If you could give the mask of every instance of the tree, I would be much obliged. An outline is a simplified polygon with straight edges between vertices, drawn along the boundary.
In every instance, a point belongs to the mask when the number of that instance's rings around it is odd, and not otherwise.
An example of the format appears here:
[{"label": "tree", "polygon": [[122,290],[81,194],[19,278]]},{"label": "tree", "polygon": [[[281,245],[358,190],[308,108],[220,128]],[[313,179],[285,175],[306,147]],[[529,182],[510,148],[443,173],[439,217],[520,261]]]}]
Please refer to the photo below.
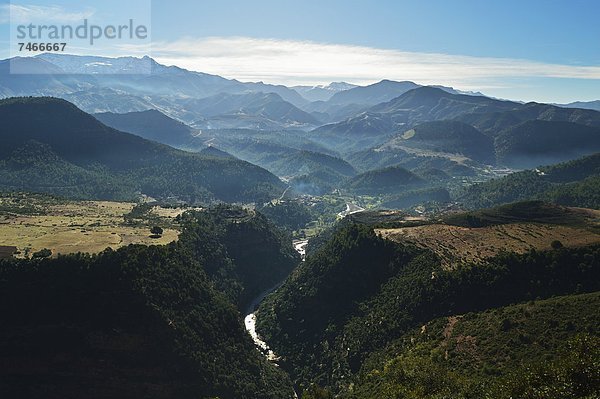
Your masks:
[{"label": "tree", "polygon": [[153,226],[151,229],[151,232],[153,236],[161,236],[163,233],[163,229],[161,227],[157,226]]},{"label": "tree", "polygon": [[554,249],[558,249],[563,248],[563,246],[562,242],[558,240],[555,240],[551,242],[551,247]]},{"label": "tree", "polygon": [[51,256],[52,255],[52,251],[49,249],[45,248],[37,252],[33,253],[32,257],[35,258],[46,258]]}]

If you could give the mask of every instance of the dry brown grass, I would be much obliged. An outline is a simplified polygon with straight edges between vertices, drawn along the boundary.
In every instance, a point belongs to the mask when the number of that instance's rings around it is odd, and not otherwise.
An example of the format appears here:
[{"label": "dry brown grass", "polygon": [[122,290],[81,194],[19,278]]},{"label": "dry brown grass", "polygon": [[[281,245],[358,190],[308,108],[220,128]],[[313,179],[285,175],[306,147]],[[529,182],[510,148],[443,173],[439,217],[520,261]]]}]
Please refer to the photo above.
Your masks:
[{"label": "dry brown grass", "polygon": [[421,247],[430,249],[440,257],[444,266],[451,267],[458,262],[477,262],[497,254],[502,250],[519,253],[523,253],[531,249],[541,250],[550,249],[551,241],[558,240],[566,247],[574,247],[600,243],[600,235],[588,229],[584,228],[556,225],[528,223],[514,223],[477,228],[470,228],[439,224],[391,229],[377,229],[376,232],[385,238],[399,242],[409,242]]},{"label": "dry brown grass", "polygon": [[[78,202],[70,201],[63,203],[45,206],[45,215],[8,215],[0,216],[0,246],[16,246],[20,252],[19,256],[24,256],[45,248],[52,249],[53,255],[80,252],[98,253],[108,247],[115,249],[130,244],[166,244],[177,239],[178,231],[174,229],[165,229],[161,238],[151,238],[149,228],[145,226],[129,226],[124,224],[123,216],[132,210],[134,203],[99,201],[84,201]],[[176,209],[165,209],[157,208],[157,214],[162,217],[174,217],[183,211]]]}]

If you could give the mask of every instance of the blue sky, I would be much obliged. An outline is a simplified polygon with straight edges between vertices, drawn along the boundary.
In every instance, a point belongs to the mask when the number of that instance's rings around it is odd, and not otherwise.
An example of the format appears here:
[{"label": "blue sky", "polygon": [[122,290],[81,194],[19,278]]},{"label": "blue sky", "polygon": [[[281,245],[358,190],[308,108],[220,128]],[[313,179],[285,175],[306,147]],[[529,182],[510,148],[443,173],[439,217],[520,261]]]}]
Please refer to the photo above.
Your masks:
[{"label": "blue sky", "polygon": [[[383,79],[412,80],[426,84],[443,84],[505,98],[554,102],[600,99],[600,0],[501,0],[340,1],[334,0],[176,1],[153,0],[148,8],[151,12],[152,56],[161,62],[242,80],[261,80],[272,83],[293,84],[319,84],[341,80],[364,84]],[[149,2],[113,1],[23,0],[12,4],[50,7],[55,13],[88,14],[106,21],[137,13]],[[86,51],[101,55],[140,55],[148,52],[147,47],[99,48]],[[0,57],[9,57],[9,25],[4,17],[0,26]]]}]

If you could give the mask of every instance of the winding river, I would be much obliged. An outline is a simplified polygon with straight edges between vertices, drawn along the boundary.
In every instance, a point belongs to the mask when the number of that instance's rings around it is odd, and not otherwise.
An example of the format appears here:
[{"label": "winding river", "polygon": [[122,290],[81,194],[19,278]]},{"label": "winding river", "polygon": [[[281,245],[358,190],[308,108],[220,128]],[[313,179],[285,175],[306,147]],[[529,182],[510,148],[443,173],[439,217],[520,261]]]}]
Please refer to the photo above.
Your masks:
[{"label": "winding river", "polygon": [[[258,349],[266,356],[268,360],[276,363],[278,357],[269,347],[267,343],[263,340],[261,338],[256,331],[256,311],[259,305],[267,295],[279,288],[283,282],[282,280],[281,282],[259,294],[249,305],[245,313],[246,315],[244,319],[245,328],[249,333]],[[292,243],[295,249],[301,256],[304,262],[306,246],[309,240],[297,240]]]}]

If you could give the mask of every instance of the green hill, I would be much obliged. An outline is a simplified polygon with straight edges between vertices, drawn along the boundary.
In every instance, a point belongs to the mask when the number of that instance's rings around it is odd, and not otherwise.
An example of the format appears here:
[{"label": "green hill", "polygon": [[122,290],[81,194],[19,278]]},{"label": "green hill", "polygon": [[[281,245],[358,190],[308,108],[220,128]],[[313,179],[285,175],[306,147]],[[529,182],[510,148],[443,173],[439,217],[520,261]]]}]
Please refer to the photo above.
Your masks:
[{"label": "green hill", "polygon": [[401,167],[393,166],[385,168],[366,172],[356,176],[348,181],[344,188],[349,191],[361,194],[380,193],[396,193],[410,188],[414,188],[426,185],[425,181],[413,173]]},{"label": "green hill", "polygon": [[[599,391],[597,364],[600,322],[597,309],[600,304],[600,292],[565,296],[504,307],[489,311],[459,315],[432,320],[417,330],[407,334],[386,350],[375,355],[361,372],[352,392],[341,396],[355,399],[364,398],[385,397],[391,392],[418,395],[422,398],[450,397],[455,398],[477,397],[494,398],[516,397],[573,398],[593,397]],[[427,375],[436,375],[434,380]]]},{"label": "green hill", "polygon": [[491,137],[496,137],[501,131],[518,125],[526,121],[539,120],[547,121],[570,122],[595,127],[600,127],[600,112],[583,109],[569,109],[547,104],[532,103],[528,103],[518,108],[513,110],[482,113],[465,114],[456,118],[475,127]]},{"label": "green hill", "polygon": [[187,212],[178,218],[182,231],[179,241],[163,246],[130,245],[115,251],[108,249],[97,255],[76,254],[50,259],[0,260],[0,315],[4,321],[0,339],[0,392],[3,397],[75,397],[104,398],[108,397],[183,398],[280,398],[293,396],[290,379],[259,352],[245,330],[240,316],[252,299],[285,277],[300,260],[287,237],[261,215],[235,207],[220,206],[199,212]]},{"label": "green hill", "polygon": [[[264,200],[279,195],[285,187],[275,176],[257,166],[236,159],[218,159],[185,152],[107,127],[91,116],[81,111],[67,101],[50,98],[14,98],[0,101],[0,117],[3,122],[0,131],[0,187],[4,189],[34,190],[65,195],[77,198],[120,199],[134,200],[141,193],[160,199],[175,199],[190,202],[210,201],[214,200],[251,202]],[[52,159],[52,169],[46,169],[43,163],[35,160],[44,158]],[[31,151],[31,140],[42,144],[35,147],[35,155]],[[32,159],[23,159],[28,153]]]},{"label": "green hill", "polygon": [[512,202],[528,200],[541,200],[568,206],[575,206],[600,209],[600,165],[600,153],[559,164],[521,172],[513,173],[504,177],[473,185],[463,190],[455,198],[470,208],[485,208]]},{"label": "green hill", "polygon": [[569,122],[553,122],[538,120],[531,120],[502,131],[495,139],[495,146],[498,162],[511,167],[520,168],[530,168],[545,164],[556,163],[573,159],[600,151],[600,128],[591,127]]},{"label": "green hill", "polygon": [[457,121],[434,121],[420,124],[398,136],[393,141],[398,145],[438,152],[443,152],[461,154],[476,161],[487,163],[495,163],[495,158],[494,149],[492,140],[471,126]]},{"label": "green hill", "polygon": [[179,242],[192,252],[194,258],[201,261],[207,274],[213,281],[217,289],[225,294],[231,302],[237,305],[240,311],[244,311],[253,299],[262,292],[283,280],[292,270],[301,259],[291,246],[291,239],[277,228],[261,213],[249,211],[240,208],[221,205],[207,210],[184,213],[180,219],[184,227]]},{"label": "green hill", "polygon": [[[126,397],[164,398],[169,397],[273,398],[290,397],[293,393],[288,379],[279,369],[268,363],[254,345],[244,328],[237,309],[214,287],[215,281],[207,275],[213,263],[223,261],[222,253],[213,253],[212,242],[194,242],[195,247],[174,243],[164,247],[127,246],[117,251],[107,250],[96,256],[78,254],[43,260],[6,260],[0,262],[0,313],[4,321],[0,339],[1,367],[0,390],[5,397],[87,397],[91,398]],[[242,273],[249,260],[237,260],[232,271]],[[237,237],[237,247],[255,245],[242,234]],[[211,253],[212,258],[191,256],[198,253]],[[231,257],[238,254],[228,246]],[[272,250],[268,247],[257,250],[265,252]],[[257,233],[252,239],[261,239]]]},{"label": "green hill", "polygon": [[328,170],[343,177],[348,177],[356,175],[355,169],[347,162],[339,158],[329,155],[317,152],[307,151],[296,151],[275,161],[268,168],[281,176],[296,176],[315,172],[321,170]]},{"label": "green hill", "polygon": [[516,303],[555,296],[598,291],[600,287],[598,261],[600,254],[598,247],[568,248],[545,252],[533,251],[520,255],[505,253],[478,264],[468,264],[452,270],[444,269],[436,256],[427,250],[390,242],[379,237],[367,226],[349,225],[335,232],[332,239],[310,254],[278,291],[269,297],[259,308],[258,321],[259,332],[283,360],[281,364],[295,382],[306,387],[312,383],[326,386],[336,392],[347,390],[368,359],[411,331],[434,319],[506,306]]},{"label": "green hill", "polygon": [[573,209],[560,206],[539,201],[525,201],[499,206],[494,208],[462,213],[453,214],[444,218],[444,222],[451,225],[466,227],[481,227],[512,223],[525,222],[544,223],[564,225],[585,225],[588,218],[586,213],[577,211]]},{"label": "green hill", "polygon": [[73,164],[60,157],[47,145],[33,140],[29,140],[13,150],[12,154],[5,158],[0,160],[0,187],[21,191],[48,192],[70,198],[135,198],[136,194],[132,186],[115,176],[107,173],[99,168],[87,168]]},{"label": "green hill", "polygon": [[321,169],[307,174],[294,177],[288,181],[295,192],[312,195],[323,195],[332,191],[335,187],[339,187],[340,182],[345,180],[345,177],[329,169]]},{"label": "green hill", "polygon": [[152,109],[147,111],[133,112],[119,114],[110,112],[94,114],[97,119],[106,125],[120,131],[132,133],[146,139],[173,146],[182,146],[190,142],[195,132],[193,129],[183,123],[173,119],[156,110]]}]

